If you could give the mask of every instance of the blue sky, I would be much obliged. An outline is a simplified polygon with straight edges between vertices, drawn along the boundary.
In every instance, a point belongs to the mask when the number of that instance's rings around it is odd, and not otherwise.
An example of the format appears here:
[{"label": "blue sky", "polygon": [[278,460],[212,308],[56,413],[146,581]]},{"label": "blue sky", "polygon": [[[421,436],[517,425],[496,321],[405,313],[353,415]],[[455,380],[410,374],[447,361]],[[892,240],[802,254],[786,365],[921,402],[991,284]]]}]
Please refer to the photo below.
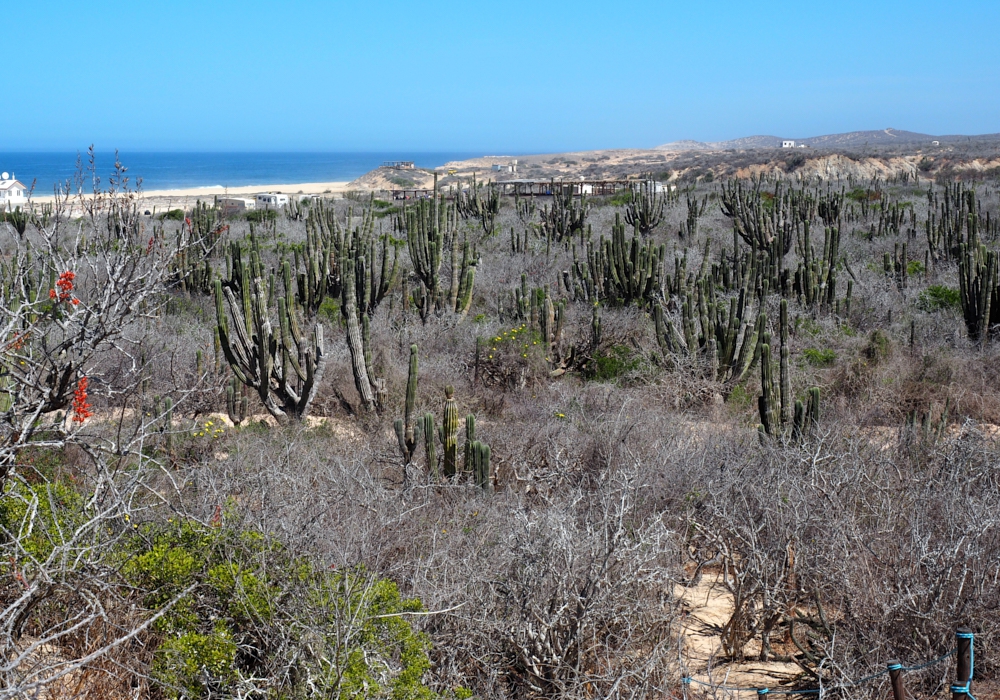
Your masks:
[{"label": "blue sky", "polygon": [[19,5],[17,25],[7,24],[3,45],[19,76],[9,77],[0,122],[0,150],[79,150],[94,142],[100,150],[445,150],[518,153],[625,147],[649,147],[677,139],[719,140],[755,134],[795,137],[890,127],[936,134],[1000,132],[1000,3],[980,1],[757,2],[687,1],[470,2],[196,1],[108,3],[37,0]]}]

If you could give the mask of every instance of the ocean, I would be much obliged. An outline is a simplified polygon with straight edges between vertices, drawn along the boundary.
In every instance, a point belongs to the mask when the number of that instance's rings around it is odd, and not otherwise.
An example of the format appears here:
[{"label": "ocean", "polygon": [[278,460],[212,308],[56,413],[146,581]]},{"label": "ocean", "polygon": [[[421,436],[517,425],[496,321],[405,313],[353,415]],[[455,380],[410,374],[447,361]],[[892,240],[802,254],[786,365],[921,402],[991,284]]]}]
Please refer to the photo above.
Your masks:
[{"label": "ocean", "polygon": [[[139,177],[144,191],[216,186],[229,187],[316,182],[350,181],[381,165],[384,161],[414,161],[417,167],[436,168],[448,162],[476,157],[481,154],[464,152],[306,153],[221,153],[121,152],[118,157],[127,170],[132,188]],[[34,181],[37,196],[51,195],[57,183],[63,185],[76,174],[78,154],[50,152],[0,152],[0,171],[8,172],[30,187]],[[97,173],[104,186],[113,169],[114,153],[96,153],[95,158]],[[81,155],[86,167],[86,152]]]}]

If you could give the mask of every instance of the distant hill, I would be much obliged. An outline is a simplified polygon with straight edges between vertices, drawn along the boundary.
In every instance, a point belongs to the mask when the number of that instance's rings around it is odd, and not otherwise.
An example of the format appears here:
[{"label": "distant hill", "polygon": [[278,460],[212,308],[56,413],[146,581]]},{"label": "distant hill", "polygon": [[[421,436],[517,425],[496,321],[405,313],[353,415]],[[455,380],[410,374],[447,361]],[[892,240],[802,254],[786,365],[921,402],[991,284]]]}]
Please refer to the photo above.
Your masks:
[{"label": "distant hill", "polygon": [[[804,144],[813,148],[833,149],[854,148],[869,145],[910,144],[927,143],[936,140],[943,143],[961,141],[1000,140],[1000,134],[991,134],[971,136],[957,135],[937,136],[889,128],[882,130],[859,131],[794,139],[797,145]],[[687,140],[673,142],[657,146],[655,150],[674,151],[711,151],[779,148],[783,139],[790,138],[765,135],[759,135],[718,142],[702,142]]]}]

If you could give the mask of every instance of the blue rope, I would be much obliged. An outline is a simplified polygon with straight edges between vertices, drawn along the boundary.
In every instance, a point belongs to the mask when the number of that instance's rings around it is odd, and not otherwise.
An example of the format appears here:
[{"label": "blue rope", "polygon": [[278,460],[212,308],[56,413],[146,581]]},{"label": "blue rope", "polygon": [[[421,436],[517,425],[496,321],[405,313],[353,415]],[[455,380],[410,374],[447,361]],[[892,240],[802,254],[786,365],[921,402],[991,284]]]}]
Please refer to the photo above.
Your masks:
[{"label": "blue rope", "polygon": [[[681,678],[682,685],[696,684],[707,688],[732,692],[754,692],[763,700],[768,695],[797,695],[818,694],[823,692],[823,688],[797,689],[780,689],[745,687],[717,685],[698,680],[690,676],[685,676]],[[937,664],[947,659],[956,653],[957,649],[953,649],[942,656],[915,666],[903,666],[899,664],[891,664],[884,670],[870,675],[850,683],[839,685],[831,685],[825,689],[829,692],[856,687],[869,682],[894,670],[900,670],[906,672],[921,670]],[[951,685],[952,692],[958,692],[966,694],[972,700],[976,700],[969,692],[972,675],[970,671],[970,681],[964,686]],[[971,634],[964,637],[960,634],[960,638],[972,638]]]},{"label": "blue rope", "polygon": [[956,638],[961,639],[966,639],[970,640],[970,664],[969,677],[963,685],[953,684],[949,687],[952,693],[964,694],[971,700],[976,700],[971,693],[971,683],[974,676],[974,634],[970,633],[956,632]]}]

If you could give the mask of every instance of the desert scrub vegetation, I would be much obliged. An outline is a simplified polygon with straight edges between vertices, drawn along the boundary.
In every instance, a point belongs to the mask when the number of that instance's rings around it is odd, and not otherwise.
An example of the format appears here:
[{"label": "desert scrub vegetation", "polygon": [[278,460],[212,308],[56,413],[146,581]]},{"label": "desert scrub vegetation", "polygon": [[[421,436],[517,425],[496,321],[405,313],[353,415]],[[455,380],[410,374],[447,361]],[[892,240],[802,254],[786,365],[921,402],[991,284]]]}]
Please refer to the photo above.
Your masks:
[{"label": "desert scrub vegetation", "polygon": [[[146,217],[121,165],[114,180],[93,190],[67,189],[48,207],[31,206],[0,226],[0,480],[2,697],[301,698],[639,698],[680,694],[682,677],[717,678],[747,661],[787,664],[783,690],[822,686],[830,693],[898,658],[913,663],[949,652],[959,624],[975,629],[977,682],[995,677],[998,591],[998,489],[997,194],[995,181],[940,183],[922,179],[818,181],[796,177],[690,182],[687,192],[664,194],[648,183],[620,197],[507,200],[486,182],[398,207],[370,196],[320,200],[261,219],[226,221],[202,204],[178,217]],[[687,636],[688,597],[707,577],[729,602],[710,662],[697,657]],[[913,694],[933,696],[950,677],[946,664],[907,679]],[[886,690],[875,680],[849,692],[874,696]]]}]

